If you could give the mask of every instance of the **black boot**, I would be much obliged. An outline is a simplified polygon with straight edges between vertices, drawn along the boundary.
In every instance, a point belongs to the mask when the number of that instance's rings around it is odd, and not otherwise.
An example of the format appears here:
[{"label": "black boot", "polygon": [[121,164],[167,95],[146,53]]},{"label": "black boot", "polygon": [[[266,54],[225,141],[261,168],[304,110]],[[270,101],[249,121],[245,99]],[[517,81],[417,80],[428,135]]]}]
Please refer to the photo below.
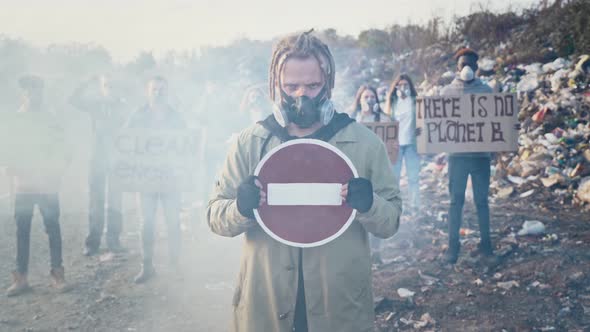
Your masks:
[{"label": "black boot", "polygon": [[493,248],[491,244],[491,241],[482,241],[479,246],[478,251],[480,255],[480,261],[486,266],[491,268],[495,267],[501,263],[501,261],[500,257],[496,256],[494,253]]},{"label": "black boot", "polygon": [[478,246],[478,250],[481,255],[487,256],[491,256],[495,253],[493,253],[493,248],[490,241],[481,241],[479,245]]},{"label": "black boot", "polygon": [[456,263],[458,259],[458,252],[452,251],[453,250],[449,250],[445,253],[444,257],[444,261],[445,263],[453,265],[456,264]]},{"label": "black boot", "polygon": [[448,264],[454,265],[458,260],[460,248],[460,244],[454,242],[448,245],[450,246],[444,256],[444,262]]}]

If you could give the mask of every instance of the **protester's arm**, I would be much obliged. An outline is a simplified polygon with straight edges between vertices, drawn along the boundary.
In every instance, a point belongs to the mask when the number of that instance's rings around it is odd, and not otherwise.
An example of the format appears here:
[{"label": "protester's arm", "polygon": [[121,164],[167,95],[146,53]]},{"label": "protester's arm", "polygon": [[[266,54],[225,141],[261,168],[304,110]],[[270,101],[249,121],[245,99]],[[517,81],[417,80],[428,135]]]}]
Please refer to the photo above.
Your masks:
[{"label": "protester's arm", "polygon": [[384,145],[380,144],[375,150],[370,159],[373,163],[370,168],[368,176],[373,186],[373,203],[370,209],[365,213],[358,213],[357,218],[367,231],[381,238],[387,238],[393,236],[398,229],[400,217],[402,212],[402,202],[399,189],[394,177],[390,162]]},{"label": "protester's arm", "polygon": [[236,196],[237,198],[237,188],[250,174],[248,174],[248,156],[244,144],[244,136],[240,135],[238,139],[233,142],[225,161],[222,170],[216,182],[213,195],[208,204],[207,215],[207,221],[210,228],[213,232],[222,236],[233,237],[237,236],[256,224],[254,220],[243,216],[238,210]]}]

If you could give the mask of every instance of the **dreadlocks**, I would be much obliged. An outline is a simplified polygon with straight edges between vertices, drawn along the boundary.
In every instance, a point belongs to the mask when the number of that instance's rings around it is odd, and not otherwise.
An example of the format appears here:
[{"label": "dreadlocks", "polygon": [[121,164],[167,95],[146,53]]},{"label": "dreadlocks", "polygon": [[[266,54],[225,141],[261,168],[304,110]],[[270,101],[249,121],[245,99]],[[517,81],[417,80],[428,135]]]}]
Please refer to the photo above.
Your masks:
[{"label": "dreadlocks", "polygon": [[312,35],[313,29],[303,33],[291,35],[280,40],[274,47],[269,73],[269,97],[275,102],[277,86],[280,90],[280,75],[286,62],[290,58],[308,58],[313,56],[319,63],[323,73],[327,87],[327,97],[330,98],[332,90],[334,86],[335,78],[335,66],[333,57],[327,45],[323,43],[320,39]]}]

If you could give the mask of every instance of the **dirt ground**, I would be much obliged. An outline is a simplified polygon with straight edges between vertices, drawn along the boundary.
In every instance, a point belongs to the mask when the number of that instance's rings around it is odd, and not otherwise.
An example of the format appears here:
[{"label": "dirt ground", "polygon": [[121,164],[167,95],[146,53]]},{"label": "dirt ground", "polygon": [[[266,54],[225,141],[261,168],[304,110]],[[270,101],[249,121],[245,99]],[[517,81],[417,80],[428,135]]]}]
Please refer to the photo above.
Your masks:
[{"label": "dirt ground", "polygon": [[[461,257],[454,267],[442,263],[442,256],[447,247],[447,223],[448,195],[431,183],[430,189],[425,191],[425,208],[415,217],[403,216],[400,231],[386,243],[383,256],[384,264],[374,270],[374,286],[378,329],[384,331],[590,331],[590,213],[579,208],[565,208],[554,202],[514,199],[503,201],[490,200],[492,237],[501,260],[499,265],[486,264],[476,252],[479,237],[477,221],[473,202],[466,202],[463,223]],[[525,220],[539,220],[546,226],[546,235],[516,236]],[[403,297],[397,292],[401,287],[415,293],[412,297]]]},{"label": "dirt ground", "polygon": [[[588,212],[567,209],[546,202],[543,207],[532,200],[522,201],[514,200],[492,203],[492,231],[498,254],[503,257],[501,264],[492,268],[482,263],[474,252],[478,240],[477,225],[472,202],[467,201],[464,217],[464,234],[461,258],[454,268],[441,264],[440,257],[445,250],[448,197],[439,186],[431,185],[424,193],[424,209],[415,217],[404,216],[399,233],[384,243],[383,264],[374,268],[374,289],[378,331],[590,331],[590,218]],[[73,290],[58,295],[49,288],[48,244],[39,215],[35,216],[32,237],[30,276],[33,291],[17,298],[0,297],[0,331],[227,331],[231,307],[230,302],[240,254],[241,238],[227,239],[212,234],[200,216],[199,206],[183,215],[183,238],[184,250],[181,267],[175,271],[167,265],[165,227],[160,221],[158,230],[156,267],[159,277],[146,285],[134,285],[131,281],[140,268],[139,225],[132,195],[125,196],[125,227],[121,242],[129,249],[126,254],[114,256],[104,252],[100,257],[88,258],[81,255],[87,228],[86,197],[81,192],[85,179],[81,178],[71,179],[74,184],[62,192],[62,224],[65,269]],[[0,285],[8,288],[14,263],[15,243],[15,226],[5,194],[0,193]],[[541,220],[547,227],[547,233],[556,236],[513,237],[525,220]],[[401,287],[415,293],[412,297],[403,298],[397,293]]]},{"label": "dirt ground", "polygon": [[[0,293],[0,331],[227,331],[233,285],[237,275],[241,243],[241,238],[228,239],[214,235],[197,213],[201,208],[183,210],[183,254],[178,270],[168,266],[166,228],[161,215],[157,228],[155,265],[158,278],[144,285],[135,285],[132,281],[140,268],[140,223],[135,207],[135,197],[131,194],[124,194],[125,219],[121,241],[129,251],[115,256],[105,251],[96,257],[89,258],[82,255],[87,228],[87,195],[83,193],[86,181],[81,174],[70,176],[60,195],[61,201],[61,219],[64,260],[67,281],[71,284],[71,290],[63,294],[56,293],[50,288],[48,242],[39,213],[36,211],[33,221],[29,278],[33,291],[18,297],[9,298]],[[15,237],[16,228],[6,193],[0,192],[0,284],[3,291],[11,282],[10,272],[14,269]],[[0,178],[0,188],[5,188],[6,179]]]}]

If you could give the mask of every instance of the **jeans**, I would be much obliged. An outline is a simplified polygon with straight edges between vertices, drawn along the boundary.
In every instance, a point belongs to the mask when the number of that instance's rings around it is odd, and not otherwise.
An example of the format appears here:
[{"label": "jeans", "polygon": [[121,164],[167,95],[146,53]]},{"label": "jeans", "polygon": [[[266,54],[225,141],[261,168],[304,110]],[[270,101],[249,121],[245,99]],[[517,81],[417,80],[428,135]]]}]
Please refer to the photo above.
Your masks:
[{"label": "jeans", "polygon": [[17,272],[24,274],[28,273],[28,268],[30,252],[30,238],[32,219],[35,205],[37,205],[42,215],[46,233],[49,239],[49,244],[51,268],[58,268],[62,267],[62,241],[59,220],[60,211],[59,206],[59,199],[57,193],[47,194],[17,193],[15,196],[15,218],[17,226],[17,253],[16,258]]},{"label": "jeans", "polygon": [[473,157],[451,156],[449,160],[448,172],[449,176],[449,189],[451,201],[449,215],[449,249],[457,254],[460,248],[459,233],[462,221],[462,213],[468,176],[471,175],[473,194],[475,204],[477,212],[481,238],[480,249],[487,253],[491,253],[492,249],[490,234],[490,215],[489,211],[488,198],[490,183],[490,165],[491,159],[486,157]]},{"label": "jeans", "polygon": [[157,213],[158,202],[161,202],[167,227],[168,235],[169,254],[172,262],[176,262],[180,253],[181,236],[180,223],[181,197],[181,193],[140,193],[140,206],[142,214],[142,251],[144,264],[151,265],[153,260],[156,211]]},{"label": "jeans", "polygon": [[108,185],[108,177],[106,168],[100,167],[92,167],[89,178],[89,233],[86,239],[86,247],[94,249],[98,249],[100,245],[105,223],[105,199],[107,202],[106,216],[107,224],[106,238],[108,247],[119,246],[119,237],[122,230],[122,192],[111,190]]},{"label": "jeans", "polygon": [[409,145],[401,145],[396,163],[394,165],[394,173],[398,180],[398,187],[401,175],[402,163],[405,159],[405,167],[408,178],[408,186],[410,193],[410,206],[413,208],[418,208],[420,203],[419,186],[420,161],[420,157],[417,151],[417,147],[414,143]]}]

